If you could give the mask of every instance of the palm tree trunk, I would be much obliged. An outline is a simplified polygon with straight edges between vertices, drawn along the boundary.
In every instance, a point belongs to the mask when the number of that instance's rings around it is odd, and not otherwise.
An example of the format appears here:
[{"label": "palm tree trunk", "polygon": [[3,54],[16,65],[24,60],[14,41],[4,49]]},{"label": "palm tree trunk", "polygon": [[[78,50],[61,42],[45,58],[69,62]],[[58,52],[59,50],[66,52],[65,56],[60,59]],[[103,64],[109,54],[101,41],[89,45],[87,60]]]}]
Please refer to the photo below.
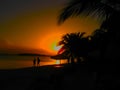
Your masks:
[{"label": "palm tree trunk", "polygon": [[75,64],[74,59],[75,58],[71,57],[71,64],[74,65]]},{"label": "palm tree trunk", "polygon": [[70,57],[67,58],[68,64],[70,63]]}]

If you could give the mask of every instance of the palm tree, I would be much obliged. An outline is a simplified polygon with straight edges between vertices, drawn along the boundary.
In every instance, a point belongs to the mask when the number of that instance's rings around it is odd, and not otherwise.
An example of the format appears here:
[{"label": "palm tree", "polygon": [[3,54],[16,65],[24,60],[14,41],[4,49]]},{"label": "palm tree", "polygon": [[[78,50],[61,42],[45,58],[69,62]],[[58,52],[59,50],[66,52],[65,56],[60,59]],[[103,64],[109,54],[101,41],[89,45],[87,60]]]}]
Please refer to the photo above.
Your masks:
[{"label": "palm tree", "polygon": [[58,23],[60,24],[64,22],[64,21],[70,17],[77,16],[81,15],[82,14],[85,16],[94,16],[99,19],[101,19],[102,23],[100,27],[100,29],[103,29],[108,31],[110,33],[108,34],[115,35],[112,38],[116,35],[116,32],[120,32],[119,29],[120,29],[119,25],[120,25],[118,22],[120,21],[120,1],[118,0],[71,0],[62,10],[60,16],[59,14],[59,18]]},{"label": "palm tree", "polygon": [[69,56],[69,60],[70,59],[72,64],[76,63],[74,61],[76,58],[78,62],[80,61],[80,57],[85,57],[87,55],[89,48],[89,41],[88,37],[84,37],[85,32],[80,33],[80,32],[77,33],[73,33],[65,34],[62,38],[62,39],[59,43],[59,45],[62,45],[62,48],[61,48],[59,53],[65,53],[68,58]]},{"label": "palm tree", "polygon": [[[109,40],[112,40],[118,37],[120,42],[120,37],[119,37],[120,31],[120,23],[118,23],[120,20],[120,1],[118,0],[69,0],[71,1],[67,3],[69,4],[65,4],[67,5],[62,9],[60,16],[59,14],[59,18],[58,23],[60,24],[64,22],[64,21],[70,17],[77,16],[81,15],[82,14],[85,16],[95,16],[96,18],[100,18],[102,21],[100,28],[100,30],[104,30],[102,31],[106,32],[107,36],[111,36],[109,38]],[[104,46],[107,48],[107,45]]]},{"label": "palm tree", "polygon": [[[102,19],[102,23],[101,24],[100,29],[108,33],[101,34],[99,38],[98,37],[97,34],[93,37],[96,37],[97,39],[93,38],[95,39],[91,39],[94,41],[95,40],[97,43],[97,40],[98,39],[100,40],[99,43],[101,43],[104,41],[106,43],[104,39],[103,41],[102,39],[106,37],[103,36],[105,35],[107,36],[106,41],[108,38],[108,40],[112,39],[111,40],[115,38],[116,34],[119,33],[118,36],[120,33],[120,23],[118,23],[120,20],[120,1],[118,0],[72,0],[67,4],[68,5],[64,7],[60,15],[59,14],[59,18],[58,23],[60,24],[64,22],[64,21],[70,17],[77,16],[81,15],[82,14],[85,16],[96,16],[94,17]],[[108,45],[105,45],[104,49],[106,46]],[[98,45],[100,46],[102,44]],[[107,37],[110,36],[109,38]],[[119,40],[120,42],[120,37]],[[103,47],[101,47],[102,48],[103,50]],[[98,77],[99,79],[99,76]]]},{"label": "palm tree", "polygon": [[70,17],[74,16],[78,16],[82,14],[83,12],[84,16],[95,16],[96,18],[100,18],[102,19],[102,23],[100,27],[100,31],[101,30],[105,32],[107,32],[107,36],[111,36],[109,37],[109,41],[111,38],[111,40],[115,38],[117,34],[117,36],[119,36],[118,33],[120,34],[120,26],[119,28],[120,24],[118,23],[120,20],[120,1],[118,0],[71,0],[62,10],[60,16],[59,14],[59,18],[58,23],[60,24],[64,22],[64,21]]},{"label": "palm tree", "polygon": [[106,31],[103,29],[96,29],[91,35],[91,44],[92,50],[91,51],[97,50],[96,49],[100,51],[100,58],[98,58],[102,61],[104,58],[105,52],[107,48],[106,48],[108,45],[110,41],[109,39],[110,35],[109,37],[110,34]]}]

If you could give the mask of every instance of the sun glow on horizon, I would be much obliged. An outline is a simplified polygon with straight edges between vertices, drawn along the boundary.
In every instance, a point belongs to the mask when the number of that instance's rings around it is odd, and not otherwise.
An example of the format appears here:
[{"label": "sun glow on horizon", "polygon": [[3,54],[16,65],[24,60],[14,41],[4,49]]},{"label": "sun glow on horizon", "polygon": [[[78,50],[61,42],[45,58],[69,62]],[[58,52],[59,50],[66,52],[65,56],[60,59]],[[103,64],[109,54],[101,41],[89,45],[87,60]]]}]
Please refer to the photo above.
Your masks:
[{"label": "sun glow on horizon", "polygon": [[53,48],[55,51],[59,51],[60,50],[62,46],[55,46],[57,45],[53,46]]},{"label": "sun glow on horizon", "polygon": [[58,43],[61,39],[61,36],[64,34],[61,32],[54,32],[47,34],[44,36],[45,37],[40,40],[41,41],[39,45],[39,46],[45,50],[48,50],[46,51],[50,52],[54,54],[57,54],[60,49],[62,46],[59,46],[57,45]]}]

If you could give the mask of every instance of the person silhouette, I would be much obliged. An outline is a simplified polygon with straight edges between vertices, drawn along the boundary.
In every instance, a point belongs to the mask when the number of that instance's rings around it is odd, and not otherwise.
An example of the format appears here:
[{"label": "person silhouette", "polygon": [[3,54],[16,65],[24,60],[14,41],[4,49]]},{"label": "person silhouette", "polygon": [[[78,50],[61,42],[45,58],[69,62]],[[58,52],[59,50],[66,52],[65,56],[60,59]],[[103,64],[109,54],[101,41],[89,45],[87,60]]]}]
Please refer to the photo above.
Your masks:
[{"label": "person silhouette", "polygon": [[36,65],[36,58],[34,57],[33,64],[34,68]]},{"label": "person silhouette", "polygon": [[37,57],[37,66],[40,66],[40,59],[41,58]]}]

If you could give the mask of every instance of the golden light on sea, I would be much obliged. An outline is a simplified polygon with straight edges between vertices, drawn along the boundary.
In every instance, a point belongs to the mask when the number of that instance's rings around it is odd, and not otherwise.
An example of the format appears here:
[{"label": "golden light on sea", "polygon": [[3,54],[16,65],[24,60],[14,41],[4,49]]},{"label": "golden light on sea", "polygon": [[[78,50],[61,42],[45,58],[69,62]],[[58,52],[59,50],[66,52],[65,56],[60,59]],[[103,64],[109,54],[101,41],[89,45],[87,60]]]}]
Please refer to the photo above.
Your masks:
[{"label": "golden light on sea", "polygon": [[57,65],[61,64],[60,60],[56,60],[56,65]]}]

